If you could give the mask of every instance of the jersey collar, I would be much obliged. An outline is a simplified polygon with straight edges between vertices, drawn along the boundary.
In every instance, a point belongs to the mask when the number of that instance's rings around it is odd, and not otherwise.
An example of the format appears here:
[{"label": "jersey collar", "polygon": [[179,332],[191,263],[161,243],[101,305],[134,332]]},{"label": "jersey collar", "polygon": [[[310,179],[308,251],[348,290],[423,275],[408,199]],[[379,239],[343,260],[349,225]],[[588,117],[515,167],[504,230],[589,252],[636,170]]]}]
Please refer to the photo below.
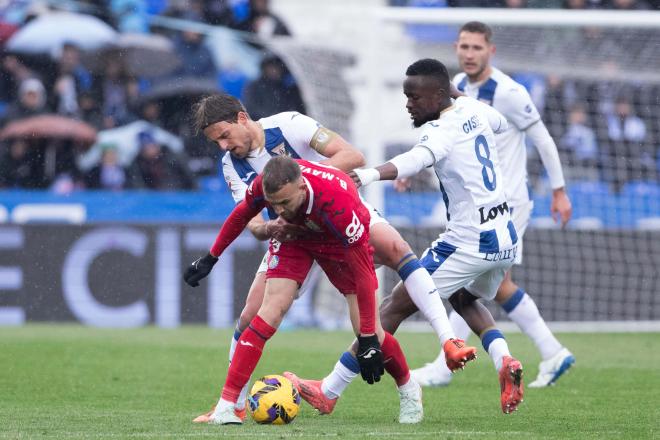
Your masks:
[{"label": "jersey collar", "polygon": [[306,211],[307,216],[311,213],[314,201],[314,191],[308,180],[303,176],[301,176],[307,187],[308,191],[308,205]]}]

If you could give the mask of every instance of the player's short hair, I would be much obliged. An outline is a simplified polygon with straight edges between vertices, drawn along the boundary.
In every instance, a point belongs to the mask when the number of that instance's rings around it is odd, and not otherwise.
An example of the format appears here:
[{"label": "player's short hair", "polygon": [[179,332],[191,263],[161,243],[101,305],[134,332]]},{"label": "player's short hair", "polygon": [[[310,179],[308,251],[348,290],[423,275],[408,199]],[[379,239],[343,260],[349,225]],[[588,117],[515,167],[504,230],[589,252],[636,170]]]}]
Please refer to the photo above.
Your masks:
[{"label": "player's short hair", "polygon": [[278,191],[284,186],[289,183],[297,181],[301,176],[300,165],[288,156],[278,156],[270,159],[265,166],[262,172],[262,183],[264,192],[268,194],[272,194]]},{"label": "player's short hair", "polygon": [[482,22],[478,21],[471,21],[466,23],[461,27],[459,31],[459,35],[463,32],[476,33],[483,34],[486,42],[490,43],[493,35],[492,29],[486,24]]},{"label": "player's short hair", "polygon": [[227,94],[221,93],[204,97],[193,106],[193,112],[192,116],[195,133],[202,131],[208,126],[218,122],[228,122],[233,123],[237,122],[238,112],[247,112],[242,103],[236,98]]},{"label": "player's short hair", "polygon": [[444,64],[439,61],[434,59],[427,58],[425,59],[420,59],[409,66],[406,71],[406,76],[427,76],[435,78],[438,82],[440,88],[448,92],[450,83],[448,71]]}]

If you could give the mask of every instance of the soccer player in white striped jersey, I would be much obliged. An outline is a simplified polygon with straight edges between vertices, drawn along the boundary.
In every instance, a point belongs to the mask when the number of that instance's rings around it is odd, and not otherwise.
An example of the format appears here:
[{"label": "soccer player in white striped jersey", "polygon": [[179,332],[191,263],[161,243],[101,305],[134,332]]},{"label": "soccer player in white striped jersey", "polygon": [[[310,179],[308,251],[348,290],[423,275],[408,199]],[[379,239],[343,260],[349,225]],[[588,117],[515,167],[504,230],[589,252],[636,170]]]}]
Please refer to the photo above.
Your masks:
[{"label": "soccer player in white striped jersey", "polygon": [[[533,205],[527,189],[526,149],[525,138],[529,138],[537,149],[549,177],[553,190],[551,213],[555,219],[559,218],[563,227],[571,218],[571,203],[564,189],[564,179],[557,149],[528,93],[524,87],[490,64],[490,59],[495,52],[495,46],[491,41],[493,32],[486,24],[479,22],[468,22],[460,29],[456,48],[459,64],[463,71],[452,80],[460,92],[490,105],[506,117],[510,128],[496,135],[497,148],[501,166],[507,181],[505,191],[518,236],[522,238],[529,221]],[[541,316],[535,302],[523,289],[513,282],[510,270],[499,288],[495,299],[509,316],[534,343],[540,352],[542,359],[536,380],[528,384],[529,387],[543,387],[551,385],[575,363],[574,356],[554,336]],[[451,379],[451,373],[442,362],[444,358],[442,351],[436,360],[412,372],[417,381],[426,386],[447,385]],[[459,338],[466,339],[469,329],[457,313],[450,313],[450,320]],[[522,242],[520,242],[515,264],[522,264]]]},{"label": "soccer player in white striped jersey", "polygon": [[[496,328],[492,315],[478,299],[493,299],[506,273],[513,264],[517,251],[517,236],[503,188],[506,184],[500,171],[494,132],[501,132],[507,129],[507,121],[500,113],[487,105],[468,97],[461,97],[453,101],[450,96],[450,83],[447,69],[441,62],[431,59],[422,59],[408,67],[403,89],[407,99],[407,107],[415,127],[422,127],[418,143],[410,150],[375,168],[357,169],[350,173],[357,185],[367,185],[375,181],[409,177],[428,167],[433,167],[438,178],[448,213],[448,228],[423,254],[420,263],[431,275],[440,297],[447,299],[481,339],[498,372],[501,389],[501,408],[504,413],[515,411],[523,397],[522,364],[512,357],[502,333]],[[396,331],[400,322],[416,310],[414,305],[396,313],[391,306],[411,303],[405,287],[399,282],[390,296],[396,300],[381,305],[381,322],[391,332]],[[317,398],[306,390],[312,381],[299,378],[291,373],[285,373],[301,391],[302,397],[323,413],[316,404]],[[331,381],[340,373],[335,369],[323,381]]]}]

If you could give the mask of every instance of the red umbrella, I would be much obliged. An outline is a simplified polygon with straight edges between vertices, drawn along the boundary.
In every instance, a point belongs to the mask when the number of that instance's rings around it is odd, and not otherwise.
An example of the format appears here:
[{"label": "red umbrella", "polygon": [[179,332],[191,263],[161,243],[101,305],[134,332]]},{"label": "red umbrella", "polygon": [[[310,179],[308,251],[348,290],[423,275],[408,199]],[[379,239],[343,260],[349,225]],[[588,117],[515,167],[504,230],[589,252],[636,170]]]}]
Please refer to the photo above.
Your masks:
[{"label": "red umbrella", "polygon": [[0,21],[0,45],[2,45],[18,30],[17,26],[9,23]]},{"label": "red umbrella", "polygon": [[0,132],[0,139],[20,138],[27,139],[65,139],[77,141],[90,147],[96,140],[97,130],[92,126],[84,122],[70,118],[58,115],[46,114],[13,121],[7,125]]}]

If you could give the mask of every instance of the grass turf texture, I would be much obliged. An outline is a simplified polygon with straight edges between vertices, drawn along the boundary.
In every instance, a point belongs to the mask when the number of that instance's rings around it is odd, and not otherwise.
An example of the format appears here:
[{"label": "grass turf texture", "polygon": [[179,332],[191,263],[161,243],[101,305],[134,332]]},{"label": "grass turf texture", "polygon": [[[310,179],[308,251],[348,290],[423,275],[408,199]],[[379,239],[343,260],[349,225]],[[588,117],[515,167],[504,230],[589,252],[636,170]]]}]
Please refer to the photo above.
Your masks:
[{"label": "grass turf texture", "polygon": [[[50,438],[73,439],[117,438],[329,438],[417,439],[474,438],[526,439],[531,438],[583,439],[660,438],[660,353],[657,334],[560,334],[560,339],[575,353],[578,363],[554,388],[528,389],[519,411],[509,416],[500,413],[497,376],[487,355],[480,349],[478,360],[455,377],[450,387],[424,390],[425,419],[421,425],[398,425],[398,395],[389,376],[374,387],[358,380],[346,391],[331,416],[318,416],[304,401],[297,419],[287,426],[261,426],[248,419],[243,426],[192,425],[191,418],[207,410],[215,401],[225,378],[227,346],[231,333],[204,328],[111,330],[58,325],[31,325],[24,327],[0,329],[0,438]],[[320,378],[328,372],[350,339],[350,333],[279,332],[268,344],[254,377],[290,369],[303,377]],[[402,333],[398,336],[413,368],[435,357],[437,344],[431,334]],[[518,333],[507,337],[514,353],[523,361],[527,383],[535,378],[539,357],[531,342]]]}]

